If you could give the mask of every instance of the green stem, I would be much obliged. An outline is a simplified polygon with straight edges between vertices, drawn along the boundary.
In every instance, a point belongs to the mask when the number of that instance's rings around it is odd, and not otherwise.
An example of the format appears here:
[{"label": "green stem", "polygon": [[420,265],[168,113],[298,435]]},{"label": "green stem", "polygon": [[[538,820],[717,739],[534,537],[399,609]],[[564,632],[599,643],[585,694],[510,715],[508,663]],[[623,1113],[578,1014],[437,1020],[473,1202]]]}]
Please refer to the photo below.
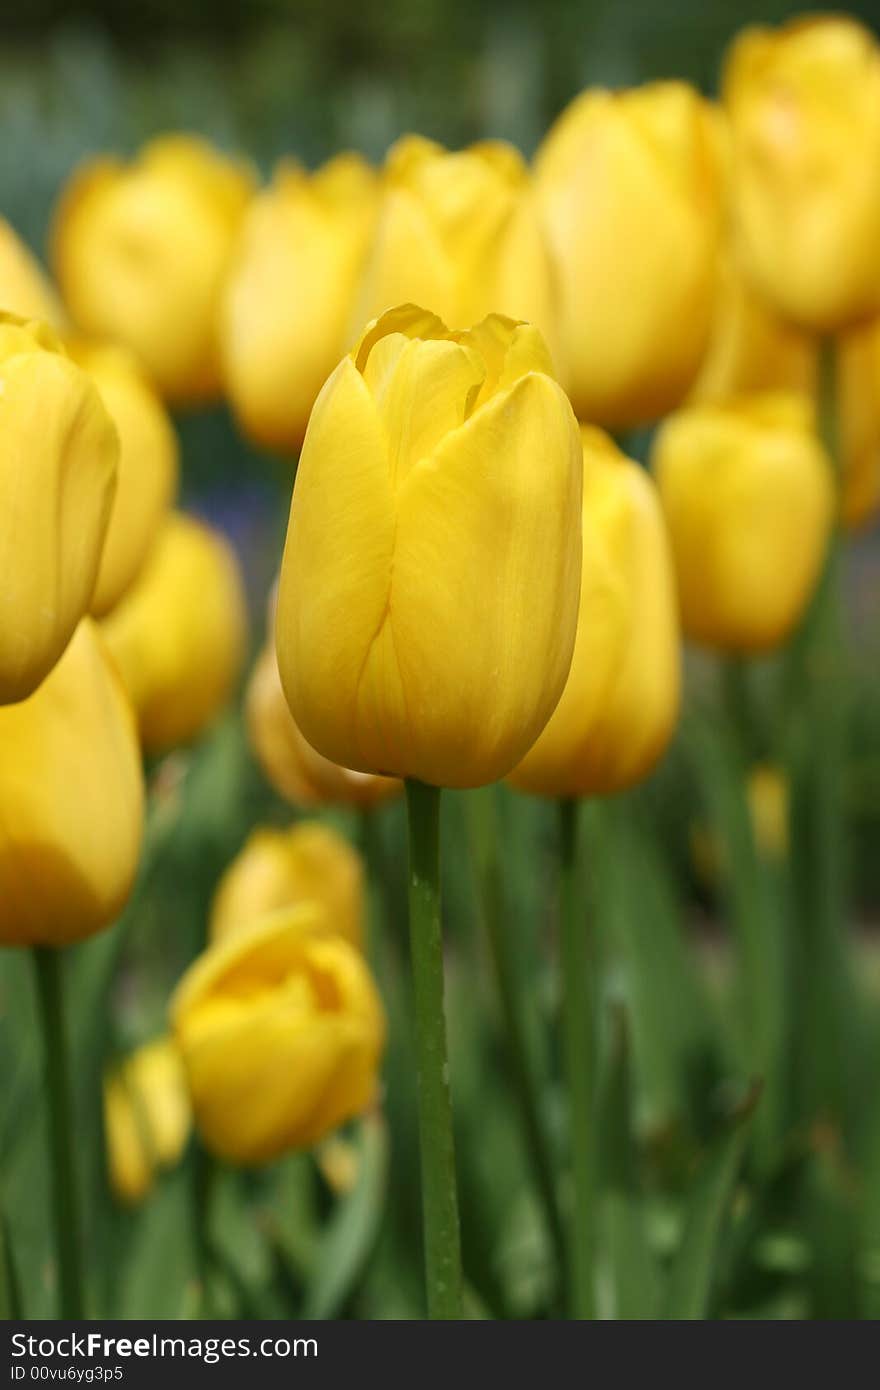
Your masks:
[{"label": "green stem", "polygon": [[569,1294],[571,1315],[578,1320],[594,1318],[594,1215],[595,1195],[593,1019],[588,940],[577,853],[578,800],[561,799],[559,803],[563,1052],[569,1107],[573,1210],[569,1230]]},{"label": "green stem", "polygon": [[60,950],[50,947],[35,947],[33,953],[45,1051],[45,1068],[52,1191],[52,1209],[58,1266],[59,1290],[59,1317],[78,1321],[83,1318],[83,1291],[73,1120],[67,1068],[68,1054],[63,1005],[62,958]]},{"label": "green stem", "polygon": [[218,1172],[216,1160],[201,1144],[196,1144],[192,1155],[193,1169],[192,1208],[194,1225],[193,1231],[196,1261],[199,1283],[198,1299],[199,1315],[203,1320],[216,1317],[212,1283],[212,1276],[215,1262],[211,1223],[213,1198]]},{"label": "green stem", "polygon": [[409,840],[409,899],[411,962],[413,984],[427,1302],[430,1319],[462,1319],[463,1309],[459,1222],[443,996],[444,984],[440,903],[439,844],[440,790],[409,779],[406,784]]},{"label": "green stem", "polygon": [[556,1191],[553,1160],[542,1120],[538,1088],[528,1042],[528,1034],[515,957],[515,940],[505,921],[502,881],[498,854],[499,844],[495,787],[490,786],[472,793],[468,800],[472,817],[472,831],[476,842],[484,920],[502,1013],[505,1044],[528,1151],[550,1238],[561,1270],[565,1267],[565,1240]]}]

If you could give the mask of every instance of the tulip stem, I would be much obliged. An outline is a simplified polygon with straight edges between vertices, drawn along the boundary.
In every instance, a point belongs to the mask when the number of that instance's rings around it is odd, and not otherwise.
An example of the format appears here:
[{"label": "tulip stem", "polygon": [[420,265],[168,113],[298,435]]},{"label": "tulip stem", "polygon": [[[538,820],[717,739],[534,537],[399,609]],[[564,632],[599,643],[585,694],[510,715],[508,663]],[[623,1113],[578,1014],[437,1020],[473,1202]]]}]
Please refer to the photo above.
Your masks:
[{"label": "tulip stem", "polygon": [[577,849],[579,801],[563,797],[559,802],[560,906],[563,1056],[569,1107],[572,1212],[569,1227],[568,1271],[570,1312],[575,1319],[594,1318],[594,1224],[595,1178],[593,1054],[594,1047],[589,950]]},{"label": "tulip stem", "polygon": [[65,1032],[61,950],[51,947],[34,947],[33,954],[45,1052],[45,1070],[51,1174],[51,1204],[55,1235],[59,1288],[59,1316],[64,1319],[80,1320],[84,1317],[80,1235],[72,1108],[67,1070],[68,1047]]},{"label": "tulip stem", "polygon": [[440,790],[410,779],[406,783],[409,842],[409,904],[411,963],[413,984],[427,1304],[430,1319],[454,1320],[463,1318],[462,1280],[458,1207],[444,1009],[444,977],[440,905],[439,838]]}]

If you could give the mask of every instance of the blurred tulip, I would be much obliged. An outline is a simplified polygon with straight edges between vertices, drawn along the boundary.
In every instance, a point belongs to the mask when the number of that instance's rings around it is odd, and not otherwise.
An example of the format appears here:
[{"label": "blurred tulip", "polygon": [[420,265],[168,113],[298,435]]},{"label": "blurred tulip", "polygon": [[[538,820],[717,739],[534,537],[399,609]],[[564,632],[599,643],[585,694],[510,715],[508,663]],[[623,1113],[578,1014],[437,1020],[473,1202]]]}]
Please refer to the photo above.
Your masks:
[{"label": "blurred tulip", "polygon": [[785,640],[804,613],[820,574],[833,513],[833,492],[830,464],[814,432],[813,408],[809,399],[795,394],[767,393],[715,405],[697,405],[684,409],[664,423],[655,441],[652,461],[670,533],[685,633],[696,641],[742,654],[770,649]]},{"label": "blurred tulip", "polygon": [[685,83],[668,82],[617,93],[591,89],[577,98],[553,126],[537,155],[535,169],[537,187],[561,288],[562,336],[571,401],[579,418],[618,429],[656,419],[683,399],[698,369],[707,342],[712,312],[721,217],[724,158],[718,113]]},{"label": "blurred tulip", "polygon": [[134,718],[127,697],[91,619],[84,619],[60,661],[32,696],[21,702],[0,708],[0,937],[2,945],[64,945],[84,938],[113,922],[127,899],[138,864],[143,819],[143,779]]},{"label": "blurred tulip", "polygon": [[732,132],[732,187],[734,227],[743,265],[762,294],[788,319],[814,331],[830,332],[880,310],[880,50],[870,32],[848,17],[830,15],[792,21],[779,29],[747,28],[732,44],[722,84]]},{"label": "blurred tulip", "polygon": [[57,662],[92,600],[116,487],[119,441],[114,427],[89,376],[70,361],[51,329],[0,313],[0,495],[4,499],[0,522],[0,703],[23,699],[31,694]]},{"label": "blurred tulip", "polygon": [[123,349],[77,341],[66,345],[73,360],[88,373],[118,431],[120,447],[116,492],[91,607],[95,616],[103,616],[117,603],[142,569],[155,536],[172,503],[178,480],[178,447],[175,432],[163,405],[129,353]]},{"label": "blurred tulip", "polygon": [[142,1201],[152,1187],[159,1170],[173,1167],[181,1158],[191,1131],[191,1113],[182,1060],[173,1039],[164,1036],[139,1048],[104,1079],[104,1116],[108,1169],[111,1186],[119,1201],[132,1204]]},{"label": "blurred tulip", "polygon": [[0,311],[17,315],[25,319],[40,320],[59,330],[63,325],[63,310],[54,290],[39,264],[5,219],[0,216]]},{"label": "blurred tulip", "polygon": [[286,830],[259,828],[253,831],[244,846],[226,870],[215,893],[210,918],[210,939],[216,943],[248,927],[273,911],[313,900],[325,910],[328,928],[360,948],[362,941],[362,928],[364,887],[362,862],[359,854],[338,832],[318,822],[301,822]]},{"label": "blurred tulip", "polygon": [[837,370],[836,375],[838,439],[841,471],[840,486],[841,518],[845,526],[855,529],[868,525],[880,511],[880,321],[875,320],[844,335],[837,341]]},{"label": "blurred tulip", "polygon": [[781,769],[770,764],[762,763],[754,766],[749,772],[746,790],[755,845],[759,854],[769,862],[784,860],[788,852],[789,840],[789,788],[787,779]]},{"label": "blurred tulip", "polygon": [[302,904],[275,914],[207,949],[182,978],[170,1005],[173,1027],[184,1059],[197,1126],[207,1147],[219,1156],[243,1165],[267,1162],[289,1151],[310,1148],[335,1128],[374,1103],[386,1027],[382,1005],[364,958],[347,940],[326,934],[324,911],[315,904]]},{"label": "blurred tulip", "polygon": [[516,764],[551,715],[567,678],[575,634],[580,577],[581,448],[570,405],[552,377],[546,348],[536,328],[493,316],[468,332],[451,333],[433,316],[407,305],[380,318],[329,379],[315,405],[298,471],[280,580],[276,641],[282,682],[296,721],[310,744],[341,765],[449,786],[472,786],[496,780]]},{"label": "blurred tulip", "polygon": [[243,661],[246,637],[246,611],[241,577],[233,548],[219,532],[188,516],[174,512],[166,520],[138,580],[101,625],[136,710],[142,743],[149,752],[162,751],[193,739],[220,713],[231,695]]},{"label": "blurred tulip", "polygon": [[245,433],[269,448],[296,450],[301,446],[310,412],[321,386],[349,345],[347,337],[355,281],[361,269],[374,223],[379,185],[375,171],[357,155],[343,153],[312,175],[296,167],[281,165],[271,187],[255,197],[238,241],[224,302],[222,337],[225,381],[233,407]]},{"label": "blurred tulip", "polygon": [[220,392],[220,373],[217,316],[233,243],[255,184],[250,168],[228,159],[194,136],[174,135],[149,142],[130,165],[106,156],[86,162],[70,179],[56,208],[52,238],[53,264],[67,308],[78,329],[89,336],[116,341],[130,348],[160,391],[171,400],[186,402],[211,398]]},{"label": "blurred tulip", "polygon": [[371,250],[350,316],[348,347],[367,322],[392,307],[407,302],[430,305],[452,327],[465,328],[493,312],[534,323],[546,339],[558,373],[563,371],[558,340],[559,299],[532,183],[522,157],[510,144],[488,140],[455,153],[419,136],[405,136],[390,149],[385,166],[381,207]]},{"label": "blurred tulip", "polygon": [[620,453],[609,438],[596,429],[583,427],[584,479],[583,506],[583,560],[578,628],[570,674],[561,698],[547,726],[508,780],[518,789],[543,795],[569,797],[613,793],[644,779],[666,747],[678,716],[680,697],[680,641],[673,571],[663,519],[654,484],[642,468]]}]

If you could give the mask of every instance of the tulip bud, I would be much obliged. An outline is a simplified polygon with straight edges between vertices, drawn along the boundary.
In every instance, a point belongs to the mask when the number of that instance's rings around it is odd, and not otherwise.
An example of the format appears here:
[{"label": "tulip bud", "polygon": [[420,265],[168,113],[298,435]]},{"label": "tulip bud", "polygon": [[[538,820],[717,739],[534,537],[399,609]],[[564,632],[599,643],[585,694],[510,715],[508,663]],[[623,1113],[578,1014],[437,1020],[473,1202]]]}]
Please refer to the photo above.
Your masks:
[{"label": "tulip bud", "polygon": [[143,779],[133,714],[115,670],[90,619],[84,619],[57,665],[33,694],[17,704],[0,707],[0,941],[4,945],[64,945],[84,938],[113,922],[128,897],[138,863],[143,817]]},{"label": "tulip bud", "polygon": [[875,320],[842,336],[837,343],[837,370],[836,377],[840,463],[840,503],[841,519],[848,528],[859,529],[870,523],[880,510],[880,321]]},{"label": "tulip bud", "polygon": [[795,20],[777,30],[749,27],[733,42],[722,83],[732,131],[732,188],[734,229],[744,267],[760,291],[784,316],[812,331],[833,331],[880,310],[880,51],[872,35],[857,22],[841,15]]},{"label": "tulip bud", "polygon": [[170,1004],[173,1028],[183,1056],[197,1126],[207,1147],[219,1156],[241,1165],[267,1162],[288,1151],[310,1148],[335,1128],[373,1104],[385,1032],[383,1008],[364,958],[347,940],[326,934],[322,909],[313,903],[277,913],[207,949],[183,977]]},{"label": "tulip bud", "polygon": [[324,909],[328,929],[361,948],[364,891],[361,855],[336,831],[316,821],[299,823],[286,830],[262,828],[253,831],[239,855],[232,861],[220,881],[213,900],[210,923],[210,939],[217,943],[275,911],[311,901]]},{"label": "tulip bud", "polygon": [[340,155],[313,175],[285,165],[278,169],[273,186],[254,198],[237,244],[224,301],[222,335],[225,380],[233,407],[245,432],[267,447],[295,451],[301,446],[311,409],[322,384],[349,345],[347,334],[355,282],[360,271],[375,218],[379,182],[373,169],[357,155]]},{"label": "tulip bud", "polygon": [[77,341],[67,345],[72,359],[90,375],[119,434],[120,449],[116,492],[91,607],[93,614],[103,616],[116,604],[143,568],[148,552],[173,501],[178,479],[178,447],[175,433],[164,406],[128,352],[123,349]]},{"label": "tulip bud", "polygon": [[219,347],[216,320],[232,247],[255,182],[249,168],[223,157],[200,139],[172,135],[149,143],[131,165],[106,157],[87,162],[71,178],[56,209],[52,240],[53,264],[66,305],[77,327],[88,336],[116,341],[130,348],[160,391],[174,401],[200,401],[217,395],[220,386]]},{"label": "tulip bud", "polygon": [[0,311],[17,315],[27,320],[40,320],[59,330],[63,325],[63,312],[55,292],[37,261],[4,218],[0,217]]},{"label": "tulip bud", "polygon": [[575,634],[580,577],[581,449],[568,400],[551,376],[548,354],[536,329],[493,316],[468,332],[451,333],[433,316],[407,305],[380,317],[325,384],[313,411],[297,475],[280,581],[276,642],[282,683],[296,722],[311,745],[342,766],[461,788],[491,782],[509,771],[535,739],[554,709],[568,674]]},{"label": "tulip bud", "polygon": [[66,355],[51,329],[0,313],[0,495],[4,500],[0,525],[0,703],[23,699],[33,692],[62,655],[78,623],[91,604],[114,497],[119,449],[117,433],[90,379]]},{"label": "tulip bud", "polygon": [[535,168],[538,193],[561,287],[561,328],[570,397],[579,418],[619,429],[656,419],[683,399],[699,366],[709,334],[720,228],[724,161],[717,113],[687,85],[670,81],[623,92],[586,91],[572,103],[554,125],[538,153]]},{"label": "tulip bud", "polygon": [[104,1084],[104,1116],[108,1170],[111,1185],[119,1201],[132,1204],[142,1201],[152,1187],[159,1171],[173,1167],[182,1155],[191,1131],[191,1113],[182,1060],[173,1039],[164,1036],[144,1045],[108,1074]]},{"label": "tulip bud", "polygon": [[729,651],[744,653],[768,650],[783,642],[803,615],[820,574],[833,514],[833,491],[830,464],[814,432],[813,408],[808,398],[793,394],[767,393],[716,405],[692,406],[671,417],[658,432],[652,460],[672,543],[684,630],[694,640]]},{"label": "tulip bud", "polygon": [[390,149],[386,163],[380,212],[371,250],[351,313],[348,343],[356,339],[364,323],[400,303],[428,304],[449,324],[462,329],[495,312],[534,323],[545,337],[558,370],[562,370],[557,339],[558,295],[532,184],[522,158],[512,146],[500,141],[486,141],[454,153],[422,137],[406,136]]},{"label": "tulip bud", "polygon": [[746,790],[753,836],[756,848],[761,857],[770,863],[784,860],[788,852],[789,842],[789,786],[783,771],[771,764],[763,763],[753,766],[748,775]]},{"label": "tulip bud", "polygon": [[246,636],[246,616],[242,581],[233,549],[219,533],[181,513],[172,513],[164,524],[137,581],[101,626],[135,707],[143,746],[151,752],[162,751],[195,738],[221,711],[232,693],[243,659]]},{"label": "tulip bud", "polygon": [[543,732],[507,780],[519,790],[553,796],[585,796],[617,792],[645,778],[665,749],[677,720],[680,700],[680,643],[673,571],[661,510],[653,483],[643,469],[620,453],[610,439],[594,428],[583,429],[583,559],[578,627],[570,673],[562,697]]}]

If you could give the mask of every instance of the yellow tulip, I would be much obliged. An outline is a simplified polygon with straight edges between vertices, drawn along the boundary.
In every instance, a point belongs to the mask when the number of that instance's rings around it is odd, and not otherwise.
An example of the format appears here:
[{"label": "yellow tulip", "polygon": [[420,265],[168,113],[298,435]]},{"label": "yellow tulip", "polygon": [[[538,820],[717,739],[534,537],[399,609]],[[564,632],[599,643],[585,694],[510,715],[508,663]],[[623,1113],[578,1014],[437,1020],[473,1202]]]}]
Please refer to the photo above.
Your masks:
[{"label": "yellow tulip", "polygon": [[822,567],[834,504],[830,464],[814,432],[814,408],[808,398],[794,394],[768,393],[723,403],[692,406],[669,418],[657,435],[652,460],[671,537],[684,629],[693,640],[729,651],[745,653],[771,649],[786,639],[805,611]]},{"label": "yellow tulip", "polygon": [[723,88],[732,131],[732,187],[734,230],[744,266],[762,294],[792,321],[814,331],[833,331],[880,310],[880,49],[867,29],[844,15],[795,20],[776,30],[749,27],[734,42],[726,66]]},{"label": "yellow tulip", "polygon": [[160,391],[173,401],[200,401],[217,395],[221,384],[217,322],[220,301],[233,244],[255,184],[250,168],[223,157],[200,139],[177,134],[148,143],[130,165],[107,156],[89,161],[76,171],[63,192],[53,221],[52,246],[53,265],[67,308],[78,329],[89,336],[115,341],[130,348]]},{"label": "yellow tulip", "polygon": [[240,853],[227,868],[217,888],[211,909],[210,937],[213,942],[223,940],[277,909],[290,907],[305,901],[315,901],[325,910],[328,927],[357,947],[361,947],[364,890],[362,861],[356,850],[333,829],[315,821],[299,823],[286,830],[259,828],[252,832]]},{"label": "yellow tulip", "polygon": [[383,1008],[364,958],[347,940],[327,934],[322,909],[315,904],[301,904],[277,913],[207,949],[182,978],[170,1005],[173,1028],[184,1059],[197,1126],[208,1149],[234,1163],[265,1163],[288,1151],[312,1147],[335,1128],[373,1104],[385,1032]]},{"label": "yellow tulip", "polygon": [[180,1054],[172,1038],[162,1037],[142,1046],[109,1073],[104,1081],[104,1117],[109,1179],[116,1196],[125,1203],[138,1203],[148,1194],[159,1171],[173,1167],[182,1156],[191,1130],[191,1112],[184,1070]]},{"label": "yellow tulip", "polygon": [[23,699],[33,692],[60,657],[91,604],[114,497],[119,446],[116,430],[87,374],[70,361],[51,329],[0,313],[0,570],[0,703]]},{"label": "yellow tulip", "polygon": [[840,498],[841,519],[847,527],[858,529],[870,523],[880,511],[880,321],[875,320],[844,335],[838,340],[836,378],[841,475]]},{"label": "yellow tulip", "polygon": [[548,725],[508,779],[519,790],[553,796],[584,796],[616,792],[645,778],[665,749],[675,725],[680,703],[680,641],[673,571],[661,510],[653,483],[643,469],[620,453],[609,438],[596,429],[584,427],[583,555],[578,629],[568,682]]},{"label": "yellow tulip", "polygon": [[547,722],[567,678],[575,635],[580,578],[581,451],[576,424],[536,328],[493,316],[468,332],[450,333],[434,316],[409,306],[384,314],[330,377],[315,405],[298,470],[280,581],[276,641],[281,679],[296,722],[311,745],[343,766],[449,786],[472,786],[496,780],[514,766]]},{"label": "yellow tulip", "polygon": [[63,325],[63,312],[57,295],[37,261],[4,218],[0,217],[0,311],[17,315],[25,319],[40,320],[59,330]]},{"label": "yellow tulip", "polygon": [[587,90],[566,109],[549,133],[536,157],[536,184],[561,288],[561,328],[571,401],[580,419],[620,429],[655,419],[682,401],[699,367],[709,334],[721,219],[724,161],[718,114],[684,83],[668,82],[622,92]]},{"label": "yellow tulip", "polygon": [[128,896],[138,864],[143,817],[143,779],[134,718],[127,697],[91,619],[84,619],[59,662],[33,695],[22,702],[0,708],[0,941],[4,945],[64,945],[86,937],[114,921]]},{"label": "yellow tulip", "polygon": [[120,447],[117,487],[91,607],[94,615],[103,617],[119,600],[140,573],[156,534],[173,501],[178,479],[178,448],[176,435],[164,406],[128,351],[116,347],[76,341],[67,344],[72,359],[90,375],[118,432]]},{"label": "yellow tulip", "polygon": [[138,580],[101,625],[136,710],[143,746],[150,751],[162,751],[195,738],[215,718],[229,700],[242,664],[246,637],[246,616],[242,582],[233,548],[217,531],[181,513],[172,513],[164,524]]},{"label": "yellow tulip", "polygon": [[789,845],[789,786],[784,773],[772,764],[762,763],[756,765],[750,770],[747,780],[747,798],[753,835],[756,848],[760,856],[770,862],[785,860]]},{"label": "yellow tulip", "polygon": [[381,206],[372,246],[351,311],[348,347],[366,322],[400,303],[429,304],[448,324],[462,329],[495,312],[534,323],[546,338],[558,372],[563,371],[557,334],[559,307],[557,289],[532,183],[522,158],[510,144],[490,140],[453,153],[422,137],[406,136],[389,150],[384,173]]},{"label": "yellow tulip", "polygon": [[346,339],[356,278],[361,270],[374,220],[378,195],[378,178],[369,165],[358,156],[343,154],[312,175],[285,164],[277,170],[273,186],[256,197],[243,226],[231,268],[221,323],[225,381],[231,403],[245,432],[268,447],[294,451],[301,446],[311,408],[322,384],[349,345]]}]

